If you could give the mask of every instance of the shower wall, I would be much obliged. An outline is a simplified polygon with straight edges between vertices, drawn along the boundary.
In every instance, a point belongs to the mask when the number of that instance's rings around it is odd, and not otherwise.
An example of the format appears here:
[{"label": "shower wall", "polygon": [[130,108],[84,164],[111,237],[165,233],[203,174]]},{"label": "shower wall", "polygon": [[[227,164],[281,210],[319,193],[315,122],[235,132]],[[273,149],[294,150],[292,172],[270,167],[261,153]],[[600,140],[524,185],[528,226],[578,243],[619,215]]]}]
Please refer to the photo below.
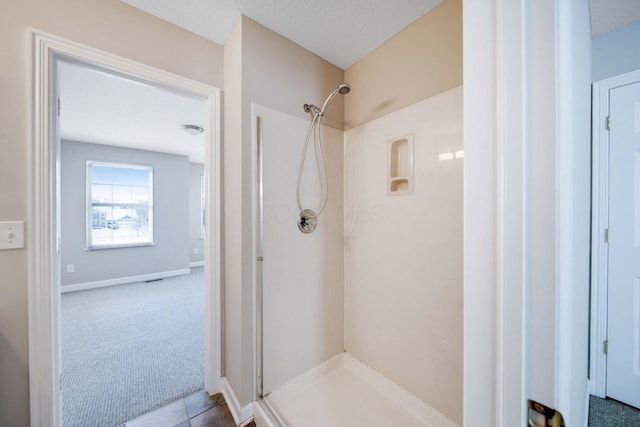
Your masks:
[{"label": "shower wall", "polygon": [[[462,288],[463,282],[462,195],[463,162],[462,155],[462,88],[457,87],[345,132],[345,244],[346,348],[353,356],[398,384],[458,424],[462,424],[462,385],[463,333]],[[413,194],[389,195],[387,178],[389,157],[389,141],[410,134],[414,137]]]},{"label": "shower wall", "polygon": [[[319,217],[317,230],[310,234],[303,234],[298,229],[296,220],[299,211],[296,200],[296,180],[305,137],[310,121],[263,107],[253,106],[254,117],[260,117],[259,130],[262,158],[263,223],[262,236],[263,360],[263,390],[265,395],[305,371],[342,352],[344,348],[343,228],[343,131],[323,126],[322,135],[327,167],[329,196],[325,212]],[[310,144],[301,185],[301,199],[303,207],[319,212],[320,190],[314,150]]]}]

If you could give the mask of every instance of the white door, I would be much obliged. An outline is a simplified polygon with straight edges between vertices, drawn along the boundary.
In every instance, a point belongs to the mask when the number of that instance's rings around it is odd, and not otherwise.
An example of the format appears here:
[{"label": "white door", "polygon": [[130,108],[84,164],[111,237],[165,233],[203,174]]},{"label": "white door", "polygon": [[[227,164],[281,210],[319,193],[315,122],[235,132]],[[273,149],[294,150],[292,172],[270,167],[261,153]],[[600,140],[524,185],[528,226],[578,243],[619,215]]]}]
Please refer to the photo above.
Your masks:
[{"label": "white door", "polygon": [[610,93],[610,115],[611,119],[610,142],[609,221],[610,238],[609,243],[608,320],[607,396],[640,408],[640,82],[634,84],[612,89]]}]

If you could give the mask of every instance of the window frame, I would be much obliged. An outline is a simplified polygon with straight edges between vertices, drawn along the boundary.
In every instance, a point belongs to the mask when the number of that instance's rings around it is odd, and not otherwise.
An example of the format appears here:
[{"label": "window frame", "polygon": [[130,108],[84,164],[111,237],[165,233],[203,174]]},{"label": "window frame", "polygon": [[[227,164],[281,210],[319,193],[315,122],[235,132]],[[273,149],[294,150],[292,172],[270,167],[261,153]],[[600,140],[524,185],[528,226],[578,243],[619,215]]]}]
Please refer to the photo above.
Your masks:
[{"label": "window frame", "polygon": [[[85,208],[86,214],[85,232],[86,236],[85,241],[85,249],[90,251],[94,250],[113,249],[135,247],[151,246],[155,245],[154,222],[154,189],[153,166],[140,164],[86,160],[86,204]],[[95,244],[92,242],[93,236],[93,228],[92,171],[93,166],[113,167],[118,168],[144,170],[148,172],[149,180],[148,186],[149,190],[148,220],[149,226],[149,237],[148,241],[140,242],[121,243]],[[112,205],[123,205],[120,203],[115,203],[111,202]]]},{"label": "window frame", "polygon": [[201,224],[200,231],[200,239],[204,240],[206,236],[206,179],[204,173],[200,177],[200,226]]}]

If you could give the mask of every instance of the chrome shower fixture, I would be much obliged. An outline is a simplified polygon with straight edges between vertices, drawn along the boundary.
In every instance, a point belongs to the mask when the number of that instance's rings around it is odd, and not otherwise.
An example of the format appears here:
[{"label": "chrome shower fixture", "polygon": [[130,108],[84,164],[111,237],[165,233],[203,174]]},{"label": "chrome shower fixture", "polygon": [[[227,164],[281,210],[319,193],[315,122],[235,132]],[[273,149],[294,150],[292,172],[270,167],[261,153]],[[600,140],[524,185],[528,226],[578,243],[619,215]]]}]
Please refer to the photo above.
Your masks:
[{"label": "chrome shower fixture", "polygon": [[[299,230],[305,234],[312,233],[315,229],[317,225],[317,218],[324,210],[327,203],[329,190],[328,187],[328,180],[322,144],[320,127],[322,119],[329,104],[337,94],[347,95],[351,89],[349,84],[343,82],[329,95],[320,108],[312,104],[304,104],[303,108],[305,112],[314,114],[308,130],[300,164],[297,182],[296,193],[298,207],[300,212],[297,219]],[[308,147],[313,134],[314,145],[316,156],[316,161],[320,178],[321,195],[320,196],[320,205],[317,214],[311,209],[303,209],[300,196],[300,186]]]},{"label": "chrome shower fixture", "polygon": [[321,117],[324,116],[326,109],[329,104],[337,94],[345,95],[349,93],[351,89],[350,85],[346,83],[343,83],[339,85],[337,89],[332,92],[327,98],[323,104],[322,108],[318,108],[318,107],[312,104],[304,104],[303,108],[306,113],[313,112],[313,114]]},{"label": "chrome shower fixture", "polygon": [[313,115],[318,115],[323,116],[324,114],[324,112],[322,111],[316,106],[312,104],[304,104],[303,108],[305,112],[310,113],[308,112],[312,112],[315,114]]}]

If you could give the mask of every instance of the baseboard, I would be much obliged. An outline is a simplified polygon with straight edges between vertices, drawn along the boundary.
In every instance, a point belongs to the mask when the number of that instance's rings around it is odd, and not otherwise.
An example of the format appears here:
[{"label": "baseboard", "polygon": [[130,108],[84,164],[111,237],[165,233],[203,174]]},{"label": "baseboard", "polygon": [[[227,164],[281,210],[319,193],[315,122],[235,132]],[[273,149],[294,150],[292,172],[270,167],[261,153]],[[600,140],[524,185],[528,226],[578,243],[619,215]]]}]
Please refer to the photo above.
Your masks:
[{"label": "baseboard", "polygon": [[222,393],[236,425],[244,426],[253,421],[253,403],[249,403],[243,407],[241,407],[236,395],[224,376],[222,379]]},{"label": "baseboard", "polygon": [[204,261],[193,261],[195,262],[190,262],[189,265],[190,268],[199,267],[201,267],[205,265]]},{"label": "baseboard", "polygon": [[459,425],[435,409],[404,389],[381,374],[363,364],[348,353],[343,353],[343,362],[346,367],[359,376],[375,389],[386,396],[406,411],[422,421],[427,425],[431,427],[460,427]]},{"label": "baseboard", "polygon": [[61,286],[61,292],[64,293],[68,292],[92,289],[129,283],[140,282],[188,274],[190,273],[190,269],[185,269],[175,270],[127,277],[97,281]]},{"label": "baseboard", "polygon": [[262,408],[258,402],[254,402],[253,407],[254,405],[254,421],[257,427],[274,427],[267,417],[266,412]]},{"label": "baseboard", "polygon": [[586,393],[585,400],[586,398],[585,407],[585,412],[584,423],[583,427],[588,427],[589,412],[590,402],[590,384],[588,384],[586,388]]},{"label": "baseboard", "polygon": [[278,427],[272,420],[263,406],[262,407],[261,401],[255,401],[253,404],[253,411],[254,417],[253,421],[254,421],[257,427]]}]

